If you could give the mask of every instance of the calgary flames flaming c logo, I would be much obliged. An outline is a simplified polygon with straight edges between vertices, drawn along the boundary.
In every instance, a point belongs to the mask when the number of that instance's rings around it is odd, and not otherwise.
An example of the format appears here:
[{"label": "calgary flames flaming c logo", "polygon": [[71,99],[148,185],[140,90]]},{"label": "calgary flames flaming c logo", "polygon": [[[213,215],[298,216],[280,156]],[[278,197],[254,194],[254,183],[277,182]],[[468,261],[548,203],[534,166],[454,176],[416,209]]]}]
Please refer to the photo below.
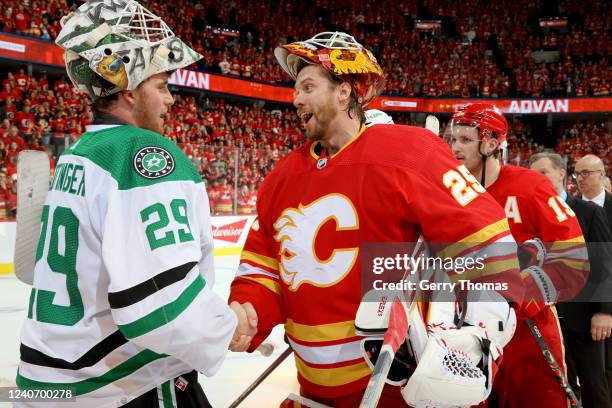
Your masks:
[{"label": "calgary flames flaming c logo", "polygon": [[357,213],[351,201],[345,196],[338,194],[330,194],[314,201],[308,205],[304,206],[300,204],[297,208],[289,208],[284,210],[274,224],[276,232],[275,240],[280,243],[280,249],[281,261],[279,265],[281,279],[287,284],[290,290],[296,291],[302,283],[307,283],[321,287],[332,286],[344,278],[352,268],[357,258],[359,248],[340,248],[334,249],[331,256],[326,260],[319,259],[315,252],[315,242],[320,228],[330,219],[335,219],[337,231],[358,229],[359,225]]}]

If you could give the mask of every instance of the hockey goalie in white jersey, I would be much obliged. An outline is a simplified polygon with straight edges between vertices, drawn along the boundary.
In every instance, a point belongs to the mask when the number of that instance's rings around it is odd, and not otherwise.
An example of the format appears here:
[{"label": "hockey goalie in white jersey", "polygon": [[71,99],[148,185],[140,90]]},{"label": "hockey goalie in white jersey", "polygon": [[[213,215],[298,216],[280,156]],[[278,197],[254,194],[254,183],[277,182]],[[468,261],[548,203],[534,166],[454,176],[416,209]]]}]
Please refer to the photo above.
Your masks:
[{"label": "hockey goalie in white jersey", "polygon": [[[67,71],[74,85],[94,99],[95,123],[61,155],[44,206],[28,314],[21,333],[21,357],[16,380],[19,388],[69,390],[77,400],[64,403],[71,407],[160,406],[210,406],[197,381],[196,370],[210,376],[219,369],[234,334],[249,332],[244,311],[213,293],[213,244],[207,195],[200,175],[177,145],[161,135],[164,115],[174,101],[166,85],[171,71],[191,64],[202,57],[177,38],[161,19],[132,0],[105,0],[87,2],[62,21],[63,28],[56,41],[66,52]],[[63,405],[60,400],[52,402],[53,407]]]}]

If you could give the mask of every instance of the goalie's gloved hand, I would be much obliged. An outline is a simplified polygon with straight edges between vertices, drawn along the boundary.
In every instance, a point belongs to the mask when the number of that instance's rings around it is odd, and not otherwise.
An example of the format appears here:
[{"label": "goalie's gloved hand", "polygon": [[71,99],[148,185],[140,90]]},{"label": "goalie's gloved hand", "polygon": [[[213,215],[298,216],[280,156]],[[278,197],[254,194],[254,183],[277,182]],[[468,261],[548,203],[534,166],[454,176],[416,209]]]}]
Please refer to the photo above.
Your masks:
[{"label": "goalie's gloved hand", "polygon": [[[416,368],[417,363],[407,341],[404,342],[395,354],[394,359],[387,377],[387,383],[399,386],[404,384],[412,374]],[[372,369],[375,365],[377,360],[383,343],[383,339],[369,339],[367,338],[363,340],[362,346],[368,363]]]},{"label": "goalie's gloved hand", "polygon": [[523,242],[518,245],[518,255],[521,271],[531,266],[536,266],[541,267],[543,264],[547,254],[547,250],[543,242],[538,238],[533,238]]},{"label": "goalie's gloved hand", "polygon": [[558,295],[553,282],[542,268],[535,266],[531,266],[520,272],[524,281],[526,290],[523,301],[515,303],[516,312],[518,317],[527,317],[532,318],[551,305],[557,302]]},{"label": "goalie's gloved hand", "polygon": [[549,307],[545,302],[537,301],[534,299],[518,302],[513,302],[513,307],[515,308],[515,312],[518,319],[533,318],[539,314],[542,311]]}]

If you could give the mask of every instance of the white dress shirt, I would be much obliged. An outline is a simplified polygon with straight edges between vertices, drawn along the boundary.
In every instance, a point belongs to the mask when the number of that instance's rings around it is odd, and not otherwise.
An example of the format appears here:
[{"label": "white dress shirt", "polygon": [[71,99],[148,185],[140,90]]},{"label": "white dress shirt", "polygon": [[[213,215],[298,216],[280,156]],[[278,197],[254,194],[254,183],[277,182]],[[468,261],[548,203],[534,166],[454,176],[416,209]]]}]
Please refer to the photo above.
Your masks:
[{"label": "white dress shirt", "polygon": [[605,189],[601,189],[603,190],[596,196],[591,199],[586,198],[583,194],[582,197],[583,201],[584,200],[593,202],[601,207],[605,206],[604,205],[605,197]]}]

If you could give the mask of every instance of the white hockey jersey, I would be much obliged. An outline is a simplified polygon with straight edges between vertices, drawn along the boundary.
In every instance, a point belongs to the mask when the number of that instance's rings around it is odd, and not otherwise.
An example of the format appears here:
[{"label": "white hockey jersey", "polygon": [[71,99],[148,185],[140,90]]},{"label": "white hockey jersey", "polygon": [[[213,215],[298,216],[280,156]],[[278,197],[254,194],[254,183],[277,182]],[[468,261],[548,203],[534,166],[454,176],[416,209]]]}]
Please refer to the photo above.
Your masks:
[{"label": "white hockey jersey", "polygon": [[23,326],[21,340],[21,358],[16,379],[18,387],[40,389],[71,389],[77,394],[77,402],[65,402],[68,407],[112,407],[119,406],[177,376],[195,369],[207,375],[213,375],[222,363],[236,325],[236,318],[223,299],[213,293],[213,247],[208,200],[201,177],[184,154],[174,143],[153,132],[134,126],[93,126],[60,157],[45,204],[27,320]]}]

